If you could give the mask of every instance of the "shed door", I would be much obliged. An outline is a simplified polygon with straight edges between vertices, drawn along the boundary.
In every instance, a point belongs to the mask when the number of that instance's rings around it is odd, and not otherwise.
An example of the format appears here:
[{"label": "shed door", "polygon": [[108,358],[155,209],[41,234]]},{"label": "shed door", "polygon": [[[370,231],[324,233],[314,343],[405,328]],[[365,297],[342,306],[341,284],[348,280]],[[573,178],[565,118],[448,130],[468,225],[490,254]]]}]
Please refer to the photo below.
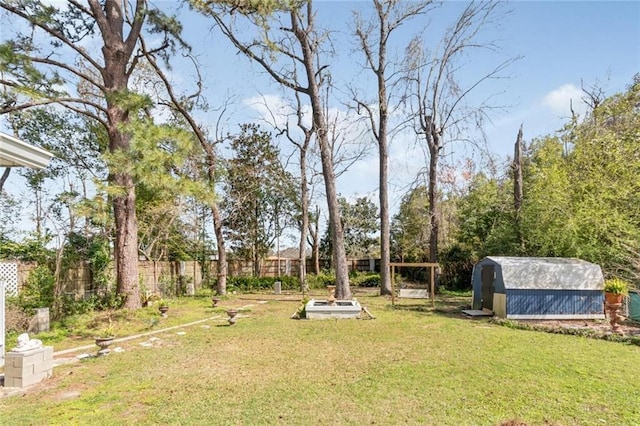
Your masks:
[{"label": "shed door", "polygon": [[482,308],[485,309],[493,310],[493,285],[495,273],[494,266],[492,265],[483,265],[481,271],[481,277],[482,287],[481,291],[482,297]]}]

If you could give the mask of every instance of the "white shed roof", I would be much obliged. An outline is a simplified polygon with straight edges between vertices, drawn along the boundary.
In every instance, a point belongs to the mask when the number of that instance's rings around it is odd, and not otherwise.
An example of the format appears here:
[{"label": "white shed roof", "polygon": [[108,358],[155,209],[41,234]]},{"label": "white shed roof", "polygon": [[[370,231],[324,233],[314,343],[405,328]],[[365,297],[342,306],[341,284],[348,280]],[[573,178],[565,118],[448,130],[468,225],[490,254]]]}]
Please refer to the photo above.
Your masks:
[{"label": "white shed roof", "polygon": [[505,289],[547,289],[570,290],[603,290],[604,278],[600,266],[580,259],[568,258],[524,257],[487,257],[501,266],[503,282]]},{"label": "white shed roof", "polygon": [[0,132],[0,167],[27,167],[37,169],[41,169],[47,167],[52,156],[52,154],[42,149],[28,144],[10,135]]}]

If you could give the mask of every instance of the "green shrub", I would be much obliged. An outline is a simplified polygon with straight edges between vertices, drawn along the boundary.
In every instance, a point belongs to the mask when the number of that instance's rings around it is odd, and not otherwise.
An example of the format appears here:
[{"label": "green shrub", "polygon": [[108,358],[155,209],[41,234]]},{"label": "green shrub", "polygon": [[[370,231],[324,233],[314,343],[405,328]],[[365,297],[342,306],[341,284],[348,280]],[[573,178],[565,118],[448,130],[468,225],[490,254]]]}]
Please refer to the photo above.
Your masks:
[{"label": "green shrub", "polygon": [[440,284],[451,290],[467,290],[471,289],[471,278],[475,260],[472,251],[468,248],[459,244],[455,244],[443,250],[440,254],[440,264],[442,269],[440,277]]},{"label": "green shrub", "polygon": [[355,286],[366,287],[379,287],[381,280],[379,273],[365,272],[356,272],[351,274],[350,275],[350,284]]},{"label": "green shrub", "polygon": [[335,282],[335,276],[331,274],[325,274],[323,273],[318,275],[312,274],[307,274],[306,279],[309,289],[319,289],[326,288],[327,285],[333,285]]},{"label": "green shrub", "polygon": [[124,305],[124,296],[117,295],[115,291],[105,291],[103,293],[84,298],[78,299],[72,295],[63,295],[61,305],[63,318],[65,317],[83,314],[93,311],[98,311],[118,309],[122,308]]},{"label": "green shrub", "polygon": [[246,277],[227,277],[227,291],[252,292],[270,290],[274,288],[275,281],[280,281],[282,290],[299,290],[300,286],[298,279],[295,277],[288,276],[280,277],[256,277],[250,276]]},{"label": "green shrub", "polygon": [[22,310],[26,312],[36,308],[49,307],[53,307],[54,297],[54,291],[55,279],[48,267],[41,265],[30,272],[25,284],[21,291],[18,299],[18,303]]}]

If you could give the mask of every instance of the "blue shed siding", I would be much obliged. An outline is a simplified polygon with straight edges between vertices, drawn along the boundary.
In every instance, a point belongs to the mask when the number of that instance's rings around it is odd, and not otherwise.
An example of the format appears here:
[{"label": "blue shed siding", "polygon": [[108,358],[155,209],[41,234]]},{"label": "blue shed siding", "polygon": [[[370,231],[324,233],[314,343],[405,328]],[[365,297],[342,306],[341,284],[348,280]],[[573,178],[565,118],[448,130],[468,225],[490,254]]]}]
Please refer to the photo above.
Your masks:
[{"label": "blue shed siding", "polygon": [[596,290],[531,290],[527,289],[509,290],[506,291],[506,309],[507,315],[558,315],[601,314],[603,311],[603,304],[604,300],[602,291]]}]

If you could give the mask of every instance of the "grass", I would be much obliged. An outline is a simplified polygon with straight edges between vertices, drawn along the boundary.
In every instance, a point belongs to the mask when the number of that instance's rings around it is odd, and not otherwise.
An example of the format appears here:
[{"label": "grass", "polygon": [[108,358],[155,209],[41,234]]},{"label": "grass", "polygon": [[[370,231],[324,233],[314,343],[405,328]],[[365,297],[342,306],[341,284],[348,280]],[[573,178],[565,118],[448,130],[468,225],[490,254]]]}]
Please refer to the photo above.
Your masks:
[{"label": "grass", "polygon": [[[640,425],[640,390],[636,375],[640,347],[613,342],[502,327],[483,320],[467,320],[456,314],[456,305],[465,303],[447,296],[433,311],[430,303],[400,300],[394,309],[387,298],[357,294],[358,300],[376,316],[376,320],[289,320],[299,303],[268,295],[246,295],[222,301],[215,312],[208,299],[184,299],[172,302],[169,317],[161,319],[157,328],[217,315],[221,318],[186,328],[184,336],[172,331],[158,334],[152,348],[139,345],[142,340],[122,343],[125,352],[56,367],[52,378],[17,396],[0,399],[0,418],[11,419],[12,424],[205,424],[358,425],[373,424],[494,425],[514,418],[531,425]],[[224,320],[224,310],[229,307],[244,308],[236,325],[230,328]],[[144,326],[144,313],[134,313],[134,318],[143,317],[142,322],[122,327],[135,331]],[[69,342],[59,342],[53,349],[63,348]]]}]

